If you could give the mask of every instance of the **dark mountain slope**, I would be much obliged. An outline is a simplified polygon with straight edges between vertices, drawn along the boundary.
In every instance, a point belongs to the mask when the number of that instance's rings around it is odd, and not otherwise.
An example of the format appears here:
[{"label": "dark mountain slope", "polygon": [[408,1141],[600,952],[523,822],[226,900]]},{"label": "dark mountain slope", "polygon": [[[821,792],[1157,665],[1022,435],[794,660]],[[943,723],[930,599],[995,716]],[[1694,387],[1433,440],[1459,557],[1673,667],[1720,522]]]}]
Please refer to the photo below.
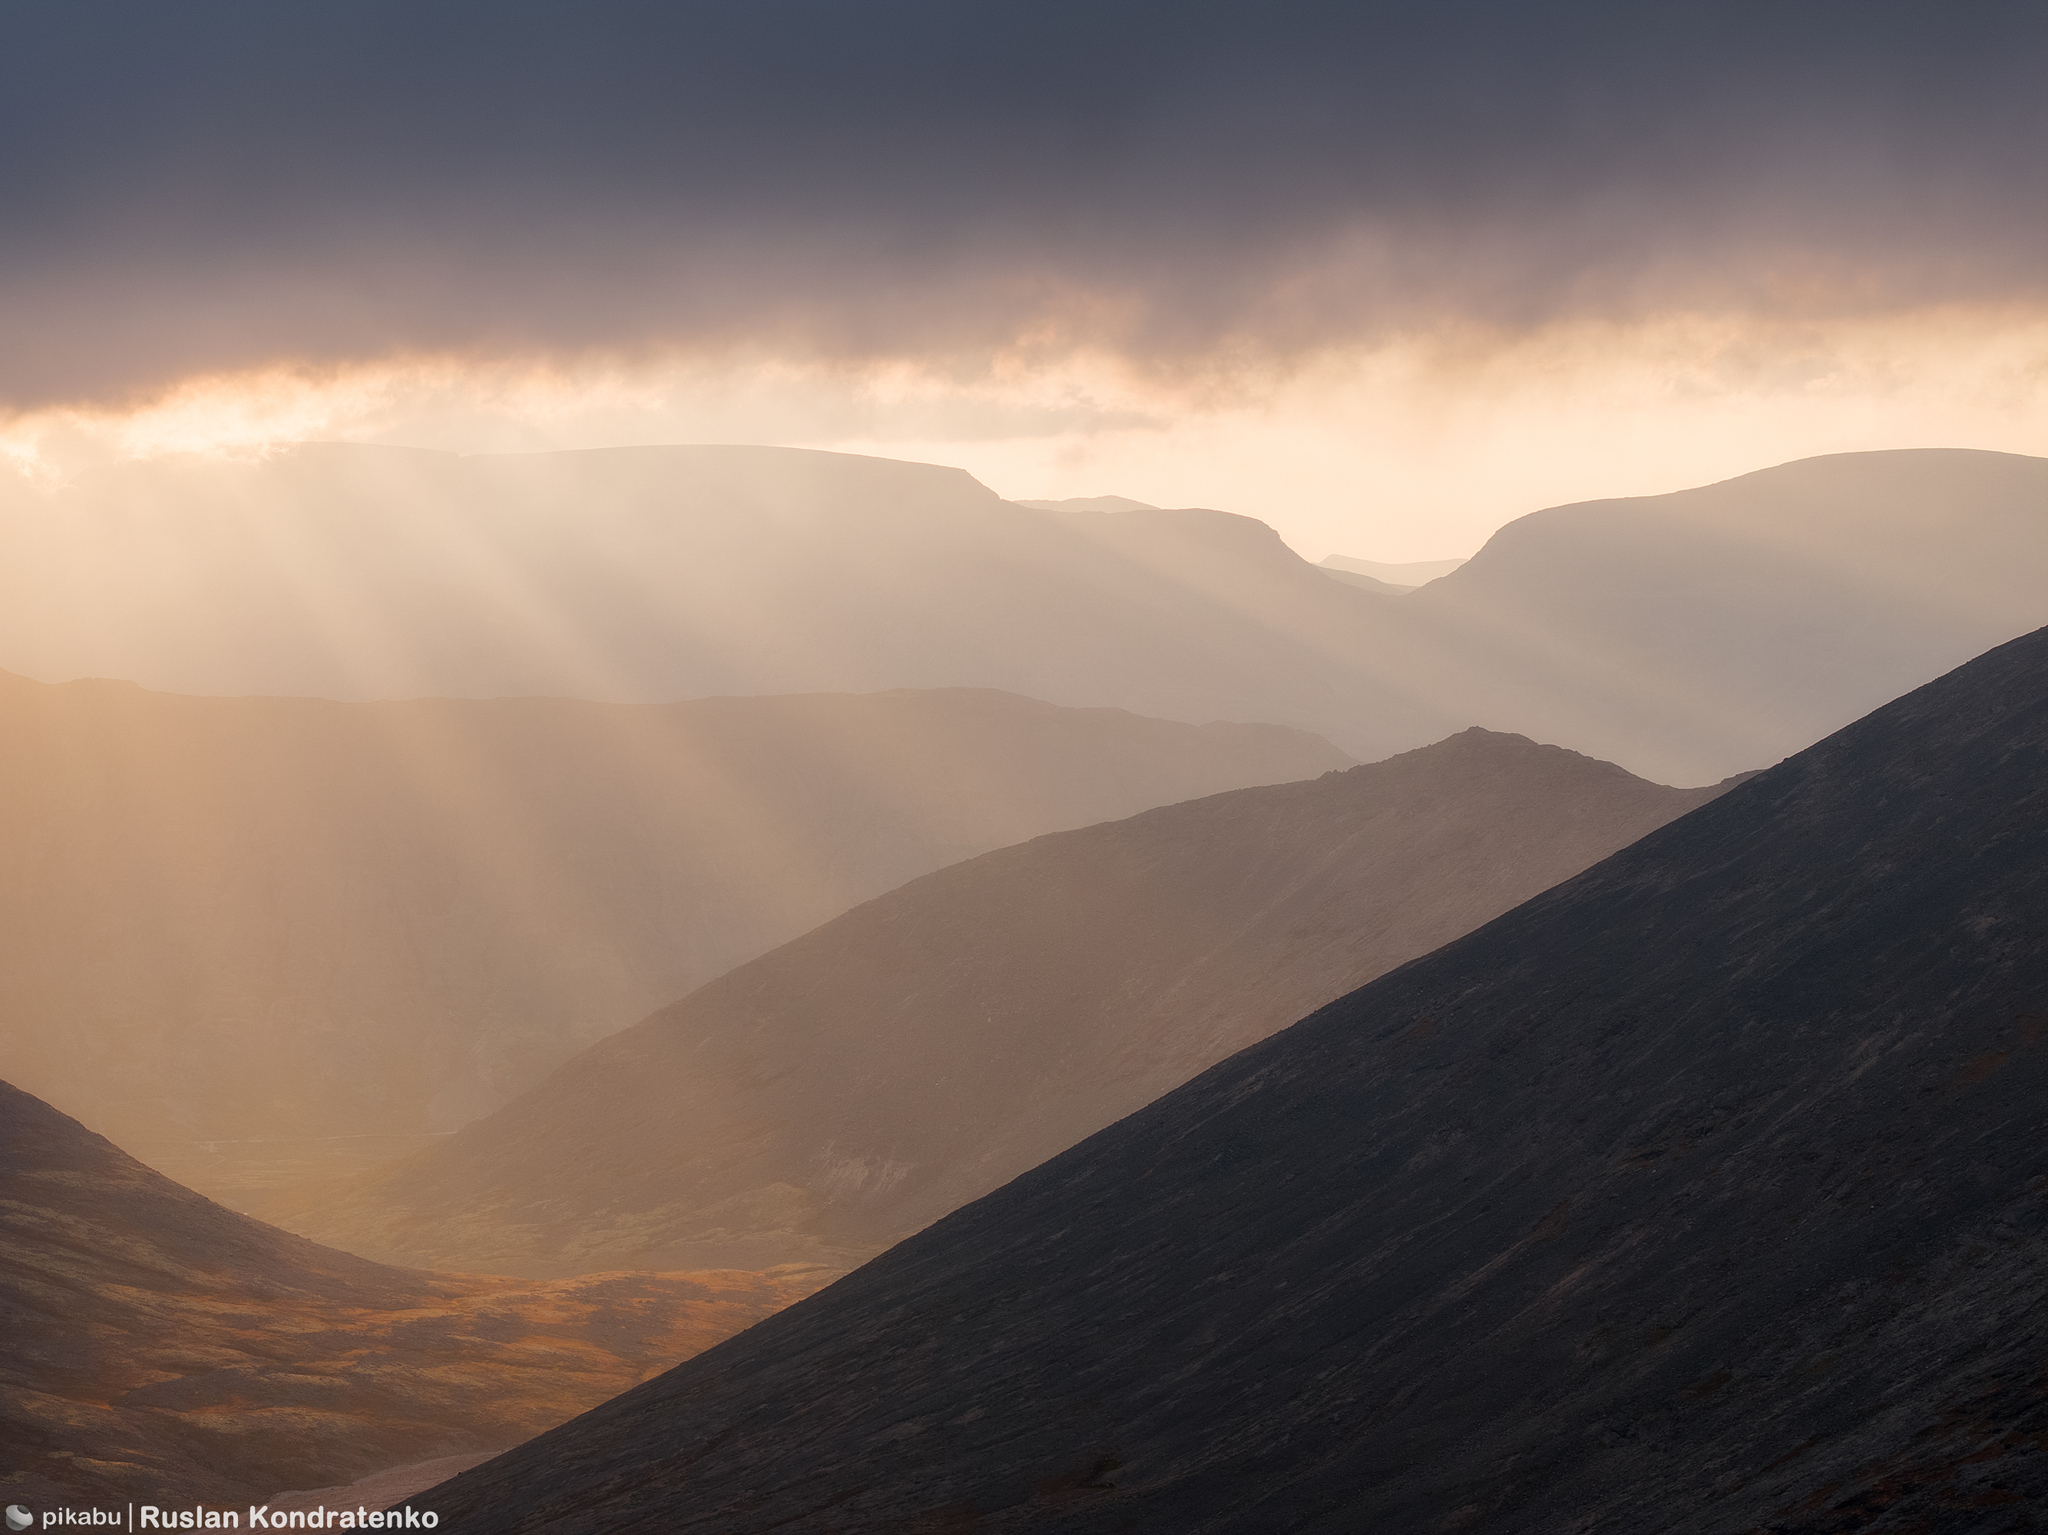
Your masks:
[{"label": "dark mountain slope", "polygon": [[581,1048],[738,964],[903,881],[1001,845],[1247,784],[1305,779],[1349,761],[1320,739],[1273,726],[1193,726],[972,690],[705,700],[657,707],[530,698],[338,704],[314,699],[177,697],[110,682],[47,684],[0,676],[0,1074],[79,1114],[156,1167],[244,1207],[262,1183],[334,1163],[382,1162],[500,1106]]},{"label": "dark mountain slope", "polygon": [[826,1271],[610,1275],[552,1284],[392,1269],[329,1250],[228,1211],[158,1175],[35,1098],[0,1082],[0,1454],[9,1499],[37,1505],[256,1500],[281,1489],[330,1485],[394,1464],[512,1444],[709,1345],[814,1288]]},{"label": "dark mountain slope", "polygon": [[463,1531],[1611,1531],[2026,1530],[2048,1488],[2048,941],[2048,630],[2006,645],[1894,703],[1474,933],[1356,992],[904,1243],[817,1297],[428,1497]]},{"label": "dark mountain slope", "polygon": [[933,874],[847,913],[591,1049],[499,1113],[401,1164],[261,1207],[265,1215],[324,1242],[392,1262],[548,1276],[612,1268],[756,1267],[799,1260],[850,1266],[1103,1127],[1332,998],[1471,929],[1712,797],[1717,789],[1669,789],[1558,748],[1474,729],[1423,750],[1301,783],[1230,792],[1001,850]]}]

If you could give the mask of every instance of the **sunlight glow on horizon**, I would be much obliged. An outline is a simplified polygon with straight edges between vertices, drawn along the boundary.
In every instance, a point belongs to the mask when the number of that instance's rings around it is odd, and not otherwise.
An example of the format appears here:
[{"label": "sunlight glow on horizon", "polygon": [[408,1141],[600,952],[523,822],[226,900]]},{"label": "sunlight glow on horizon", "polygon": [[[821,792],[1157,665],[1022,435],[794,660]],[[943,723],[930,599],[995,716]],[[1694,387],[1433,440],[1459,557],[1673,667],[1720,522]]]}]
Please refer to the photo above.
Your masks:
[{"label": "sunlight glow on horizon", "polygon": [[1309,560],[1333,553],[1394,561],[1470,556],[1502,523],[1555,503],[1678,490],[1819,453],[1944,445],[2048,454],[2048,315],[2034,309],[1952,306],[1895,316],[1818,324],[1686,315],[1626,327],[1586,320],[1515,335],[1442,327],[1398,341],[1276,364],[1151,370],[1105,355],[833,364],[754,351],[657,359],[424,357],[323,368],[285,366],[192,378],[136,408],[51,408],[0,421],[0,456],[34,483],[53,485],[84,464],[185,453],[253,457],[295,440],[344,440],[484,454],[674,442],[772,443],[960,466],[1005,497],[1053,499],[1114,493],[1164,506],[1206,505],[1263,519]]}]

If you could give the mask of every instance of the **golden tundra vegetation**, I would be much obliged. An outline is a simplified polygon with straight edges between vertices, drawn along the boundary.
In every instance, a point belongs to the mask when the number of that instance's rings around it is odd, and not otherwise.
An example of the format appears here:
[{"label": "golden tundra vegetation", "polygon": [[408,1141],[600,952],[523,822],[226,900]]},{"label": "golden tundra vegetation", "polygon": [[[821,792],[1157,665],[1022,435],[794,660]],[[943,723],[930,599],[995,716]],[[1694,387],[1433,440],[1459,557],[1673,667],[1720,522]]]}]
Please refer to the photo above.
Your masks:
[{"label": "golden tundra vegetation", "polygon": [[11,1449],[10,1492],[29,1504],[259,1500],[285,1488],[328,1486],[384,1466],[514,1445],[777,1310],[833,1276],[817,1270],[602,1276],[553,1283],[385,1268],[303,1240],[223,1208],[157,1174],[34,1097],[0,1083],[0,1314],[7,1322],[5,1361],[0,1367],[0,1440]]}]

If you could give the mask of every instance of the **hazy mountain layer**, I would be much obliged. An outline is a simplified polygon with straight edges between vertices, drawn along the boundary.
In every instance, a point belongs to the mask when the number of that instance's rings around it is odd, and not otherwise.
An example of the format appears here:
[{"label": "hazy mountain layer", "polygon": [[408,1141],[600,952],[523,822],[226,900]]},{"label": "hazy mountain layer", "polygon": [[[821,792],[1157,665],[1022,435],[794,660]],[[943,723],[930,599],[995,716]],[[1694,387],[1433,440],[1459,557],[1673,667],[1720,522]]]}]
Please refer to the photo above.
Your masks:
[{"label": "hazy mountain layer", "polygon": [[1019,499],[1014,505],[1045,511],[1085,512],[1108,512],[1138,510],[1161,510],[1151,504],[1115,495],[1104,495],[1092,497],[1075,497],[1056,499]]},{"label": "hazy mountain layer", "polygon": [[1357,671],[1359,597],[1297,558],[1264,524],[1216,512],[1042,511],[1003,501],[959,469],[777,447],[671,447],[472,457],[394,448],[307,444],[255,464],[166,460],[110,466],[50,494],[0,481],[0,665],[37,677],[118,676],[181,692],[310,694],[337,697],[532,694],[624,699],[966,686],[996,687],[1072,705],[1113,705],[1182,721],[1330,719],[1375,742],[1392,730],[1407,747],[1445,733],[1426,703],[1403,703]]},{"label": "hazy mountain layer", "polygon": [[1317,566],[1329,577],[1343,584],[1385,596],[1403,596],[1416,589],[1414,586],[1390,583],[1371,576],[1351,571],[1324,566]]},{"label": "hazy mountain layer", "polygon": [[1390,585],[1404,590],[1412,589],[1450,573],[1465,563],[1465,559],[1393,563],[1374,561],[1334,554],[1324,558],[1318,565],[1325,570],[1365,576],[1384,585]]},{"label": "hazy mountain layer", "polygon": [[232,1213],[156,1174],[36,1098],[0,1083],[0,1425],[9,1499],[31,1505],[252,1501],[282,1489],[334,1485],[387,1465],[512,1444],[731,1334],[814,1288],[830,1271],[599,1276],[553,1283],[423,1273],[366,1263]]},{"label": "hazy mountain layer", "polygon": [[1900,700],[1472,934],[1348,996],[917,1236],[812,1299],[429,1496],[464,1531],[1158,1531],[1962,1532],[2022,1529],[2048,1490],[2048,1140],[2048,629]]},{"label": "hazy mountain layer", "polygon": [[1456,571],[1396,604],[1305,563],[1260,522],[1206,510],[1052,509],[1005,502],[958,470],[801,450],[725,446],[465,457],[397,449],[316,444],[255,463],[151,462],[103,468],[56,492],[0,479],[0,664],[37,677],[119,676],[178,691],[364,697],[527,694],[633,699],[968,685],[1186,720],[1271,720],[1317,731],[1362,759],[1377,759],[1475,724],[1559,742],[1664,782],[1703,783],[1779,758],[1985,648],[2048,621],[2048,460],[1957,449],[1855,454],[1801,461],[1692,492],[1554,508],[1513,522]]},{"label": "hazy mountain layer", "polygon": [[1995,644],[2048,623],[2048,459],[1978,452],[1920,450],[1817,457],[1675,495],[1590,502],[1541,512],[1504,526],[1471,561],[1397,605],[1438,662],[1457,671],[1460,704],[1490,728],[1531,731],[1641,770],[1636,743],[1654,738],[1663,763],[1709,760],[1734,739],[1756,744],[1742,768],[1776,759]]},{"label": "hazy mountain layer", "polygon": [[393,1261],[544,1276],[597,1269],[855,1262],[1004,1182],[1334,997],[1467,931],[1718,793],[1664,788],[1561,749],[1474,730],[1419,751],[1308,782],[1230,792],[998,851],[928,876],[845,914],[586,1052],[520,1100],[421,1155],[337,1189],[321,1185],[262,1208],[264,1214],[321,1241]]},{"label": "hazy mountain layer", "polygon": [[1236,786],[1304,778],[1349,761],[1321,740],[1278,727],[1176,724],[974,691],[716,700],[657,707],[537,699],[344,704],[314,700],[180,698],[113,683],[43,684],[0,677],[0,1068],[195,1186],[241,1201],[252,1182],[389,1156],[500,1105],[580,1048],[733,966],[904,880],[996,846]]}]

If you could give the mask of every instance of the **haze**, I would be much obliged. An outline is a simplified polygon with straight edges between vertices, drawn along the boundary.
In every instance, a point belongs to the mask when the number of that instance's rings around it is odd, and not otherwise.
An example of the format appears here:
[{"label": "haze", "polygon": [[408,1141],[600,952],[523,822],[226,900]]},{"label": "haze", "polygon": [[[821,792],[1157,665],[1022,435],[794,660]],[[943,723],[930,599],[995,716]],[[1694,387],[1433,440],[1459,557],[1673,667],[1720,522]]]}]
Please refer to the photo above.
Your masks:
[{"label": "haze", "polygon": [[2048,1013],[2048,8],[2028,0],[954,3],[12,0],[0,8],[0,1502],[24,1529],[173,1506],[218,1529],[267,1507],[347,1529],[396,1504],[463,1535],[1745,1535],[2026,1535],[2048,1503]]}]

